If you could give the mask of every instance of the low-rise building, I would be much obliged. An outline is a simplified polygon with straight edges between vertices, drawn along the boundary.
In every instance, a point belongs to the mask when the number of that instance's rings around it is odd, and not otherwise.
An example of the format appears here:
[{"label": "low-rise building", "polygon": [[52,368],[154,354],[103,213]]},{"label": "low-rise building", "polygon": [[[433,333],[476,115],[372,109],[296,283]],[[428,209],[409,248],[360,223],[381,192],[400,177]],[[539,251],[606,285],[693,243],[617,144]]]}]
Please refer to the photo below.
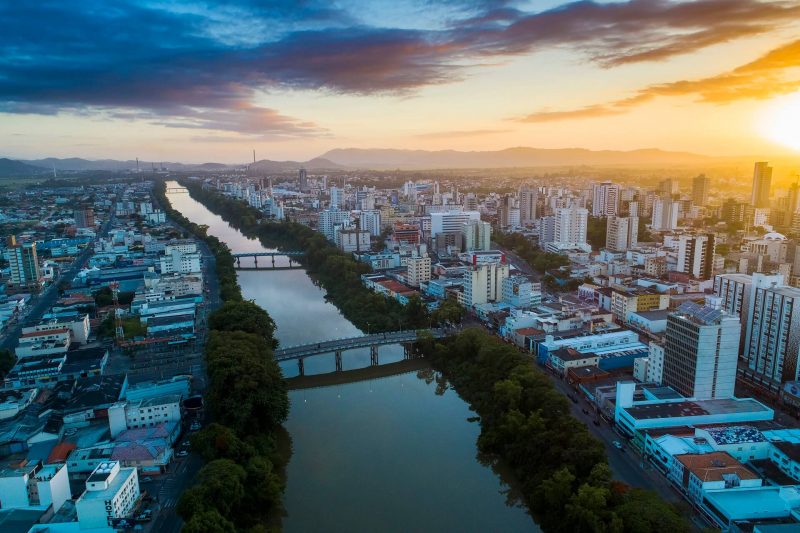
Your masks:
[{"label": "low-rise building", "polygon": [[78,520],[81,529],[103,528],[115,525],[116,520],[130,516],[136,505],[140,495],[137,471],[133,468],[124,468],[117,462],[110,461],[102,463],[95,469],[86,481],[86,490],[76,502]]}]

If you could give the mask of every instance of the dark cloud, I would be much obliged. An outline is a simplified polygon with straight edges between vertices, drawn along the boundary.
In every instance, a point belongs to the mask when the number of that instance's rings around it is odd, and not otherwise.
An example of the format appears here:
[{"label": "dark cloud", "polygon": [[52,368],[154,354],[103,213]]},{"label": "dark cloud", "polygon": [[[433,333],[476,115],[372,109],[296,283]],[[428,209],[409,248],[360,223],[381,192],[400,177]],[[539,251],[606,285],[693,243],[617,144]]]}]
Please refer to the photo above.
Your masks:
[{"label": "dark cloud", "polygon": [[800,90],[800,39],[778,47],[757,59],[728,72],[713,76],[691,80],[683,80],[667,83],[650,85],[637,91],[634,95],[627,98],[566,110],[541,110],[514,120],[522,122],[548,122],[599,117],[622,114],[635,107],[659,97],[691,97],[700,102],[723,104],[746,99],[765,99],[794,92]]},{"label": "dark cloud", "polygon": [[[144,3],[127,0],[84,0],[77,2],[42,0],[35,2],[0,2],[0,111],[17,113],[104,112],[112,116],[126,109],[170,126],[236,131],[253,134],[266,129],[270,134],[311,135],[322,130],[316,126],[252,104],[257,92],[274,88],[307,89],[351,94],[406,93],[422,86],[451,82],[467,75],[467,67],[494,62],[499,58],[555,47],[571,47],[583,52],[589,61],[608,67],[637,62],[661,60],[731,40],[766,32],[800,17],[800,4],[788,1],[766,2],[754,0],[698,0],[694,2],[639,0],[612,4],[581,1],[538,13],[523,12],[511,2],[451,2],[462,15],[443,22],[439,30],[394,29],[389,20],[381,27],[367,27],[341,3],[307,0],[293,2],[262,0]],[[586,108],[583,113],[618,113],[620,105],[607,108]]]}]

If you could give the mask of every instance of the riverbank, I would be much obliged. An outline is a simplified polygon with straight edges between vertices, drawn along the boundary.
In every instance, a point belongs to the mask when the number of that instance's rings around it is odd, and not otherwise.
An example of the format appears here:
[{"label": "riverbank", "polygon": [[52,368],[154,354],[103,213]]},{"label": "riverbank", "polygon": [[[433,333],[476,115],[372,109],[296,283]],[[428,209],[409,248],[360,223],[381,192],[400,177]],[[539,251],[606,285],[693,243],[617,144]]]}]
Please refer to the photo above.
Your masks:
[{"label": "riverbank", "polygon": [[197,482],[181,496],[176,510],[185,521],[183,532],[194,532],[214,530],[227,531],[267,524],[274,528],[280,528],[280,517],[283,513],[282,498],[285,482],[281,475],[289,459],[278,443],[289,408],[288,392],[280,369],[271,353],[275,346],[274,323],[266,311],[251,302],[243,301],[233,264],[233,258],[227,245],[215,237],[207,235],[205,228],[190,221],[172,207],[166,195],[166,182],[156,182],[154,193],[169,217],[206,244],[214,257],[223,305],[209,316],[205,357],[209,383],[206,398],[214,422],[191,437],[193,452],[199,454],[206,463],[197,475]]},{"label": "riverbank", "polygon": [[543,530],[556,532],[643,531],[678,533],[689,531],[689,524],[676,508],[664,502],[653,492],[629,487],[612,479],[605,452],[600,442],[589,433],[586,427],[570,415],[568,402],[538,368],[517,349],[478,329],[469,329],[441,342],[430,340],[419,342],[418,347],[435,369],[443,375],[480,416],[481,432],[478,442],[480,451],[503,459],[520,482],[526,502]]},{"label": "riverbank", "polygon": [[192,197],[246,236],[259,239],[264,246],[287,250],[303,250],[306,255],[298,259],[306,268],[308,274],[326,290],[327,298],[353,323],[363,331],[379,332],[431,326],[431,318],[425,307],[417,298],[405,305],[374,292],[363,285],[361,275],[371,272],[370,266],[355,260],[352,256],[339,250],[322,235],[307,226],[292,222],[271,222],[262,218],[262,213],[243,202],[203,188],[201,183],[184,180],[180,183],[186,187]]}]

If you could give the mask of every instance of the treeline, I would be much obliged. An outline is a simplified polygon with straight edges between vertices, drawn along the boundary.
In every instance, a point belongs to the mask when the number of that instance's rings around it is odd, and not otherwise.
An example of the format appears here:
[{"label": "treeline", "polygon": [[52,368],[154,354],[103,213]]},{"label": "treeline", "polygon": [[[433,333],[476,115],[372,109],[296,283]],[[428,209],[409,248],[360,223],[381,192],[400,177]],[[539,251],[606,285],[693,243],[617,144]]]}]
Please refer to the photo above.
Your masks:
[{"label": "treeline", "polygon": [[481,451],[501,459],[513,470],[526,502],[539,525],[547,532],[650,532],[679,533],[689,531],[689,525],[679,512],[652,492],[633,488],[613,480],[603,445],[590,434],[586,426],[571,416],[567,400],[554,387],[547,376],[533,366],[531,360],[513,347],[480,330],[469,329],[440,343],[430,339],[419,342],[419,348],[432,365],[447,378],[461,397],[468,401],[480,417],[481,431],[478,444]]},{"label": "treeline", "polygon": [[154,192],[162,207],[172,219],[208,244],[216,260],[216,269],[221,288],[222,306],[210,315],[208,324],[209,332],[205,352],[208,380],[206,399],[214,422],[191,437],[193,451],[201,455],[206,463],[198,474],[195,484],[182,494],[176,510],[185,522],[183,532],[194,533],[250,531],[255,532],[280,530],[280,518],[283,514],[282,497],[284,486],[282,472],[289,459],[280,450],[278,436],[289,410],[288,392],[281,370],[273,356],[273,350],[277,344],[274,336],[275,324],[267,312],[251,301],[243,301],[236,277],[231,253],[226,245],[214,237],[207,235],[205,227],[194,224],[170,207],[165,194],[165,183],[159,182]]},{"label": "treeline", "polygon": [[496,242],[503,248],[511,250],[532,266],[533,269],[544,274],[549,270],[559,268],[569,264],[569,259],[564,255],[544,251],[534,246],[529,239],[519,233],[507,233],[497,232],[492,235],[492,239]]},{"label": "treeline", "polygon": [[326,298],[334,304],[346,318],[362,330],[374,332],[413,328],[421,328],[447,320],[453,321],[463,313],[450,302],[441,310],[430,315],[422,301],[414,296],[405,307],[395,299],[387,298],[366,288],[361,281],[361,275],[371,272],[369,265],[355,260],[352,255],[339,250],[320,233],[305,225],[289,221],[277,222],[265,220],[259,211],[240,201],[203,188],[199,182],[184,182],[191,196],[247,236],[259,239],[264,246],[287,250],[302,250],[307,254],[299,259],[313,279],[326,290]]}]

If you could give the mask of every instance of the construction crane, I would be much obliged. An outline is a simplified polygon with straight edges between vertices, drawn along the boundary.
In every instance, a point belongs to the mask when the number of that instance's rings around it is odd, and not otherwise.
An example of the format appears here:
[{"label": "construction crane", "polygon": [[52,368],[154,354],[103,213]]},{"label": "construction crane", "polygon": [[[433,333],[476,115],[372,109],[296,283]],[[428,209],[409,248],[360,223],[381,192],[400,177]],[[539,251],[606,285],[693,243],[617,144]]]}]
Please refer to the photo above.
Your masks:
[{"label": "construction crane", "polygon": [[121,319],[119,305],[119,282],[113,282],[109,284],[112,291],[114,309],[115,323],[115,337],[118,344],[124,341],[124,330]]}]

